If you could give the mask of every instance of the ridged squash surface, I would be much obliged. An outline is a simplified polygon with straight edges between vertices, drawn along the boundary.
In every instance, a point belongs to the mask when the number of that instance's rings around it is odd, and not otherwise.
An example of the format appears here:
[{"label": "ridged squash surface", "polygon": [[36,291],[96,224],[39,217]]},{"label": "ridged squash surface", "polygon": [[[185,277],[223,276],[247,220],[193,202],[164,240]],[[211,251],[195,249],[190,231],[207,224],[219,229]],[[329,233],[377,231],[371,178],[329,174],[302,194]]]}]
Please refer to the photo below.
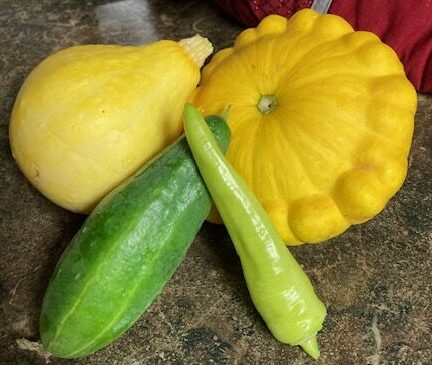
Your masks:
[{"label": "ridged squash surface", "polygon": [[342,18],[334,15],[321,15],[308,8],[297,13],[289,20],[273,14],[262,20],[258,27],[245,30],[236,39],[233,47],[219,51],[204,69],[202,80],[193,101],[204,114],[218,113],[231,106],[229,122],[233,138],[226,156],[254,192],[269,214],[285,242],[290,245],[320,242],[340,234],[353,224],[364,222],[379,213],[401,186],[406,175],[417,100],[415,90],[406,77],[403,66],[393,50],[372,33],[356,31]]}]

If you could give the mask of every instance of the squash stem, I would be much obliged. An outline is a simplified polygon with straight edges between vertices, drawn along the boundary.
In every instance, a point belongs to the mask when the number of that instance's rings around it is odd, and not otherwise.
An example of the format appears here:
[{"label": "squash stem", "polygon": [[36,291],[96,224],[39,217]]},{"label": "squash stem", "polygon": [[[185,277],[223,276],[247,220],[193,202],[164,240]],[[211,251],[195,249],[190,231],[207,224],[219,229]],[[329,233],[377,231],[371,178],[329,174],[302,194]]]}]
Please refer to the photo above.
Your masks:
[{"label": "squash stem", "polygon": [[273,111],[275,108],[277,104],[277,100],[275,96],[273,95],[262,95],[259,101],[257,106],[260,112],[265,115]]},{"label": "squash stem", "polygon": [[192,37],[180,40],[179,43],[190,57],[191,57],[195,64],[200,68],[202,67],[204,63],[206,58],[213,52],[213,47],[211,43],[208,39],[197,34]]}]

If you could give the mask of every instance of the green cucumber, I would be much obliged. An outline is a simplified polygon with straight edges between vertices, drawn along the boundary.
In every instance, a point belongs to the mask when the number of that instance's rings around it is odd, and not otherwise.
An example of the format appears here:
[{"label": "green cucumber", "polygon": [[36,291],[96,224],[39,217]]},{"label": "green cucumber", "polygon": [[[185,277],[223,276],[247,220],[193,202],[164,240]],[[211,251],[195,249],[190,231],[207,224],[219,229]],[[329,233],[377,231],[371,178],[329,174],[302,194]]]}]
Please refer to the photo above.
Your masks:
[{"label": "green cucumber", "polygon": [[[56,267],[44,297],[40,320],[40,334],[44,347],[56,357],[73,358],[87,355],[109,344],[130,328],[161,291],[181,262],[211,208],[211,198],[195,164],[186,140],[183,136],[105,198],[90,215],[65,251]],[[229,129],[223,118],[213,116],[206,118],[221,147],[226,151],[230,136]]]}]

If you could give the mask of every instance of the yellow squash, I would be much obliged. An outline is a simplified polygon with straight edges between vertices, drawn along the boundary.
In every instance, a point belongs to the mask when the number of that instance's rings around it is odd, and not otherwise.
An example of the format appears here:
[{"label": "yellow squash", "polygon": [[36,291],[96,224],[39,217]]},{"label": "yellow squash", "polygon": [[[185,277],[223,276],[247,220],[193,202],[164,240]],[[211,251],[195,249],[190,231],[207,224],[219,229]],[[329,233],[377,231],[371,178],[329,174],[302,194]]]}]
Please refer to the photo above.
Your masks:
[{"label": "yellow squash", "polygon": [[200,79],[200,69],[205,59],[212,51],[212,45],[204,37],[196,36],[179,42],[165,40],[141,46],[89,45],[68,48],[49,56],[32,71],[19,91],[12,113],[10,127],[10,141],[13,155],[26,177],[49,199],[69,210],[88,213],[109,192],[159,151],[178,137],[182,130],[182,113],[185,102],[189,99]]},{"label": "yellow squash", "polygon": [[370,32],[355,32],[347,22],[335,15],[321,15],[308,8],[295,14],[290,20],[274,15],[268,16],[254,29],[247,29],[238,36],[233,47],[218,52],[203,71],[202,81],[193,100],[204,114],[219,113],[231,106],[229,121],[232,132],[232,140],[227,154],[228,158],[257,196],[269,214],[287,244],[316,243],[338,235],[351,225],[366,221],[381,211],[403,183],[407,170],[407,157],[410,148],[416,104],[416,92],[406,77],[403,67],[394,51]]}]

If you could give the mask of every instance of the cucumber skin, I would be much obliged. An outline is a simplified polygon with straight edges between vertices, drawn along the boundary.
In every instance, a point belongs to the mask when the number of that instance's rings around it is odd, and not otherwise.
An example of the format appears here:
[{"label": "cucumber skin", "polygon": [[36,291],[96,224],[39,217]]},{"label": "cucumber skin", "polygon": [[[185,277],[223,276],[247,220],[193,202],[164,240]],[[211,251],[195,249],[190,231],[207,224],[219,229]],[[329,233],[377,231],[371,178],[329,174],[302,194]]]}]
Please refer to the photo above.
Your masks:
[{"label": "cucumber skin", "polygon": [[[109,344],[130,328],[160,293],[184,257],[211,208],[211,198],[196,166],[184,136],[165,150],[104,199],[86,220],[63,254],[54,271],[43,300],[40,322],[40,335],[45,348],[56,357],[73,358],[85,356]],[[221,147],[226,151],[230,136],[228,125],[221,118],[212,116],[206,118]]]}]

